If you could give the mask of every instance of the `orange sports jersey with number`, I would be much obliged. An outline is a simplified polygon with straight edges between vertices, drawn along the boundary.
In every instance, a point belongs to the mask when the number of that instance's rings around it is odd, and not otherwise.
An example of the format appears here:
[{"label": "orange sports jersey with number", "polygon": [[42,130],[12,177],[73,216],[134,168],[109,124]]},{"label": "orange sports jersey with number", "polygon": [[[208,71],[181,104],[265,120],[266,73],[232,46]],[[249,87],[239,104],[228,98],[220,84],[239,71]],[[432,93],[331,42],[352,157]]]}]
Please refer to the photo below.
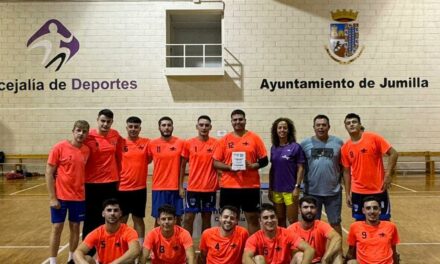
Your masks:
[{"label": "orange sports jersey with number", "polygon": [[[255,163],[262,158],[267,157],[267,152],[264,144],[262,140],[258,135],[251,131],[247,131],[242,137],[236,136],[233,132],[229,133],[219,140],[219,143],[213,155],[213,159],[224,163],[228,165],[232,165],[232,156],[233,152],[246,152],[246,160],[251,163]],[[246,170],[244,171],[223,171],[220,184],[222,188],[260,188],[260,179],[258,170]]]},{"label": "orange sports jersey with number", "polygon": [[96,129],[92,129],[85,141],[84,144],[88,146],[90,150],[90,156],[86,165],[86,183],[105,183],[114,182],[119,180],[120,161],[121,153],[121,147],[122,139],[116,130],[111,129],[106,136],[99,135]]},{"label": "orange sports jersey with number", "polygon": [[143,246],[151,252],[151,256],[152,264],[186,264],[186,249],[187,249],[193,246],[193,242],[191,236],[188,231],[179,226],[175,225],[174,228],[174,233],[171,238],[166,238],[162,235],[160,227],[157,227],[150,231],[145,238]]},{"label": "orange sports jersey with number", "polygon": [[244,228],[240,226],[236,226],[234,232],[229,236],[223,237],[220,232],[220,227],[213,227],[205,230],[201,236],[200,245],[200,250],[206,254],[206,263],[219,264],[241,264],[245,244],[248,237],[248,231]]},{"label": "orange sports jersey with number", "polygon": [[125,191],[138,190],[146,188],[146,181],[148,173],[148,145],[150,140],[146,138],[138,138],[135,142],[128,139],[124,139],[122,145],[122,164],[119,187],[119,191]]},{"label": "orange sports jersey with number", "polygon": [[342,163],[345,168],[350,168],[352,181],[351,182],[351,188],[354,193],[367,194],[380,193],[384,180],[385,169],[384,169],[382,156],[391,148],[391,145],[382,137],[374,133],[368,132],[363,132],[361,138],[358,142],[354,143],[349,139],[341,148],[341,157]]},{"label": "orange sports jersey with number", "polygon": [[314,220],[314,223],[311,229],[306,230],[302,228],[300,222],[297,222],[289,226],[287,229],[297,234],[311,246],[315,249],[315,253],[314,258],[312,262],[315,263],[320,262],[322,257],[325,253],[327,241],[328,236],[333,229],[329,224],[319,220]]},{"label": "orange sports jersey with number", "polygon": [[137,242],[138,236],[135,230],[125,224],[121,224],[117,232],[112,234],[108,233],[105,228],[105,225],[102,225],[87,235],[83,242],[87,245],[89,249],[95,248],[98,256],[98,260],[100,264],[108,264],[122,256],[129,248],[128,246],[130,242],[135,241]]},{"label": "orange sports jersey with number", "polygon": [[212,157],[215,150],[217,144],[217,140],[213,138],[210,138],[206,141],[202,141],[197,137],[186,140],[184,146],[182,153],[182,156],[189,161],[189,170],[188,185],[187,190],[197,192],[215,192],[218,188],[218,181],[217,172],[213,166],[213,161]]},{"label": "orange sports jersey with number", "polygon": [[85,196],[84,184],[85,180],[85,168],[89,154],[89,149],[87,146],[83,145],[79,148],[72,145],[69,141],[65,140],[55,145],[50,152],[47,163],[52,166],[56,167],[55,182],[55,191],[57,199],[72,201],[85,201]]},{"label": "orange sports jersey with number", "polygon": [[296,234],[291,231],[281,227],[277,227],[276,236],[272,239],[266,236],[262,230],[258,231],[249,237],[246,243],[245,251],[253,252],[254,256],[259,255],[264,256],[266,263],[277,264],[281,264],[290,263],[292,257],[292,253],[298,246],[303,240]]},{"label": "orange sports jersey with number", "polygon": [[166,141],[161,138],[158,138],[151,141],[148,148],[148,156],[153,159],[154,166],[153,173],[152,186],[152,190],[179,190],[180,162],[184,141],[179,138],[172,136],[170,140]]},{"label": "orange sports jersey with number", "polygon": [[375,226],[368,225],[365,221],[359,221],[351,224],[347,239],[348,245],[356,247],[356,257],[359,264],[393,264],[393,255],[392,246],[397,245],[400,241],[397,229],[394,223],[387,221],[380,221],[379,225]]}]

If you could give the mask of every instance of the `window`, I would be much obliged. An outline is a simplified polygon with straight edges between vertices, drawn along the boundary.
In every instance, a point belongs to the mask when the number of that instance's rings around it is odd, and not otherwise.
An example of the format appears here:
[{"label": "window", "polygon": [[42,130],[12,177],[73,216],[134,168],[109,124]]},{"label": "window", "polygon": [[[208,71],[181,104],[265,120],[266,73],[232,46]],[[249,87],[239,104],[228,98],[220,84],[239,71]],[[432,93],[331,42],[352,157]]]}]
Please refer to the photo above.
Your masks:
[{"label": "window", "polygon": [[223,49],[222,40],[222,23],[223,15],[222,10],[168,10],[167,13],[166,75],[224,75]]}]

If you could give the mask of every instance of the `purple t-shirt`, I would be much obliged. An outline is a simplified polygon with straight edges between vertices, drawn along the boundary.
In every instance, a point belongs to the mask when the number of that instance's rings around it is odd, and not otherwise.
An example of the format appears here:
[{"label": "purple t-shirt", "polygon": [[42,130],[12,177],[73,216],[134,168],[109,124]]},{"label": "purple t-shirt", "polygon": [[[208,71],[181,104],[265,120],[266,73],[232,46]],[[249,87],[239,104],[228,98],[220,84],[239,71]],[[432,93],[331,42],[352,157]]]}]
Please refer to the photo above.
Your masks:
[{"label": "purple t-shirt", "polygon": [[297,178],[297,164],[305,164],[305,159],[304,154],[300,145],[294,142],[291,143],[284,146],[277,147],[273,146],[271,148],[271,156],[270,160],[272,164],[273,181],[272,185],[273,191],[280,192],[292,192],[295,186]]}]

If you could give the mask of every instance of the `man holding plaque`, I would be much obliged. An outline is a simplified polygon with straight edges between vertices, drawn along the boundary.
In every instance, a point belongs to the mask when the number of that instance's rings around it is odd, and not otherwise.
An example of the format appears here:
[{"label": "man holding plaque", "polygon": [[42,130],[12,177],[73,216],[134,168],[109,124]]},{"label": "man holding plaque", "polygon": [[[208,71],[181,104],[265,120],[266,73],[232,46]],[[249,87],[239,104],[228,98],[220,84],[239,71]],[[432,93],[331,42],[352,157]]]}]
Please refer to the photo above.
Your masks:
[{"label": "man holding plaque", "polygon": [[243,210],[247,221],[249,234],[252,234],[259,230],[258,213],[260,205],[260,177],[257,169],[265,167],[268,163],[266,148],[262,140],[256,133],[246,130],[246,120],[244,110],[236,109],[231,114],[231,123],[234,131],[227,134],[221,139],[213,155],[214,163],[214,167],[222,171],[222,175],[220,183],[220,207],[227,205],[231,205]]}]

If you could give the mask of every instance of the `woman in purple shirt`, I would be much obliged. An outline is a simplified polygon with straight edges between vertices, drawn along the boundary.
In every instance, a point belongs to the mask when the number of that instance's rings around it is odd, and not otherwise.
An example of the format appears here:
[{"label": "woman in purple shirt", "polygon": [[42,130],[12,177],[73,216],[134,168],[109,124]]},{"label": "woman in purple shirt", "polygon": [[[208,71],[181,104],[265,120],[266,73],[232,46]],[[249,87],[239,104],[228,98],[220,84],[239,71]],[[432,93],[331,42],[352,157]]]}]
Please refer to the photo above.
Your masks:
[{"label": "woman in purple shirt", "polygon": [[290,224],[295,223],[298,219],[298,201],[300,190],[300,186],[303,176],[305,158],[301,146],[296,141],[296,131],[292,120],[288,118],[279,118],[273,122],[271,131],[272,143],[270,160],[271,164],[269,175],[269,198],[274,204],[278,218],[278,222],[280,226],[286,226],[286,217]]}]

